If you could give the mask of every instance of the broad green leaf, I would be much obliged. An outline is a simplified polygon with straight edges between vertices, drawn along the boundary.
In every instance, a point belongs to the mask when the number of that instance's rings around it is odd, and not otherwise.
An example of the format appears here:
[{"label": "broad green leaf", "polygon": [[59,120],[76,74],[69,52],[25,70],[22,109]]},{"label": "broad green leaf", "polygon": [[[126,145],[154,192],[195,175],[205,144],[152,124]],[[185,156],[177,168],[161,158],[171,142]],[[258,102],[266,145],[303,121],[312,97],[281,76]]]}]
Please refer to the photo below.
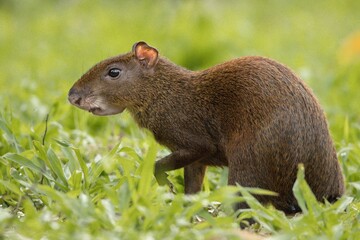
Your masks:
[{"label": "broad green leaf", "polygon": [[20,189],[17,185],[9,181],[0,180],[0,184],[2,185],[9,190],[14,193],[20,196],[24,195]]},{"label": "broad green leaf", "polygon": [[103,157],[101,161],[102,163],[102,165],[105,171],[109,173],[111,172],[117,167],[116,155],[119,149],[120,143],[119,143],[115,145],[110,152]]},{"label": "broad green leaf", "polygon": [[88,167],[79,150],[80,149],[74,148],[72,148],[75,153],[76,157],[77,160],[79,164],[84,175],[84,179],[85,183],[84,182],[85,188],[86,189],[88,189],[90,183],[89,180],[89,171]]},{"label": "broad green leaf", "polygon": [[72,172],[79,170],[81,170],[81,168],[79,162],[74,153],[73,149],[69,147],[61,147],[62,152],[67,159],[68,161],[69,170]]},{"label": "broad green leaf", "polygon": [[314,214],[321,212],[321,208],[315,196],[312,192],[310,188],[305,179],[305,170],[303,164],[300,164],[298,170],[297,178],[295,182],[293,187],[293,191],[294,195],[298,202],[299,206],[303,212],[303,213],[307,213]]},{"label": "broad green leaf", "polygon": [[63,185],[67,187],[68,183],[63,171],[63,167],[61,162],[60,159],[59,159],[51,148],[49,148],[47,152],[47,156],[50,164],[49,167],[62,182]]},{"label": "broad green leaf", "polygon": [[33,163],[31,160],[24,157],[18,154],[12,153],[8,153],[3,156],[4,158],[16,163],[20,165],[28,168],[39,173],[40,173],[50,180],[54,181],[54,179],[50,174],[45,171],[47,170],[42,169]]},{"label": "broad green leaf", "polygon": [[139,181],[139,193],[144,194],[145,197],[149,192],[151,187],[151,183],[153,178],[154,166],[155,161],[158,148],[156,147],[159,145],[152,140],[147,153],[142,163],[141,170],[141,177]]},{"label": "broad green leaf", "polygon": [[72,190],[80,190],[81,188],[81,184],[83,177],[82,178],[83,174],[81,171],[77,170],[73,172],[69,180],[69,184]]},{"label": "broad green leaf", "polygon": [[47,158],[45,147],[38,141],[34,140],[33,143],[33,144],[39,155],[39,158],[43,160]]},{"label": "broad green leaf", "polygon": [[90,164],[89,173],[89,177],[91,180],[91,182],[96,182],[101,173],[105,170],[104,169],[101,161],[98,162],[93,162]]},{"label": "broad green leaf", "polygon": [[7,136],[11,140],[15,147],[17,153],[21,153],[23,150],[22,146],[19,144],[15,136],[12,131],[7,124],[3,119],[0,119],[0,128]]}]

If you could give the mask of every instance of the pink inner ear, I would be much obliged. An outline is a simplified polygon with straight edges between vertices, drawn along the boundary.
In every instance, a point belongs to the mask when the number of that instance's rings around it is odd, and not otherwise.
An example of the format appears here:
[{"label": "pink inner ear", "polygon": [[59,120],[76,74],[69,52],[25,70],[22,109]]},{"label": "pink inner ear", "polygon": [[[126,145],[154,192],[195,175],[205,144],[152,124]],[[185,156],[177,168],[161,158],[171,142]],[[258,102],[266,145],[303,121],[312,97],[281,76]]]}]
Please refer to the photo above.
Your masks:
[{"label": "pink inner ear", "polygon": [[148,66],[151,66],[155,64],[157,59],[158,54],[156,50],[153,48],[147,46],[139,45],[136,49],[136,57],[140,60],[145,60],[148,62]]}]

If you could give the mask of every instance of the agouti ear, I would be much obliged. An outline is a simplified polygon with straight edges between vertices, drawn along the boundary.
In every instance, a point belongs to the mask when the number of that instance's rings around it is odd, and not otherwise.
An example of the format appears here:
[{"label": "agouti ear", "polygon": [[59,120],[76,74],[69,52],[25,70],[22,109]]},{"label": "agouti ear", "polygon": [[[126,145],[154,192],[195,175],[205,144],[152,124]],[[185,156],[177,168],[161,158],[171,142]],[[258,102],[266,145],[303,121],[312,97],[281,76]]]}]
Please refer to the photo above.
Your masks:
[{"label": "agouti ear", "polygon": [[158,61],[158,51],[154,48],[148,45],[144,42],[138,42],[134,44],[132,50],[134,53],[136,58],[147,67],[150,68],[154,67]]}]

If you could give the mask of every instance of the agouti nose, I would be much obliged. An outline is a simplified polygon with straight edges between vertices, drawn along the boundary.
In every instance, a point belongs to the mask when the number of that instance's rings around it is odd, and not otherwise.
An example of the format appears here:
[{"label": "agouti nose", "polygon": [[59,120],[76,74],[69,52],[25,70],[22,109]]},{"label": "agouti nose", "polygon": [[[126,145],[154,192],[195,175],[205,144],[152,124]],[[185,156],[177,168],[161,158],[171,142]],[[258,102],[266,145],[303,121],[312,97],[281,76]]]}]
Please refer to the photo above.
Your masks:
[{"label": "agouti nose", "polygon": [[71,88],[68,94],[68,99],[71,104],[76,105],[80,105],[81,99],[81,97],[79,93],[73,88]]}]

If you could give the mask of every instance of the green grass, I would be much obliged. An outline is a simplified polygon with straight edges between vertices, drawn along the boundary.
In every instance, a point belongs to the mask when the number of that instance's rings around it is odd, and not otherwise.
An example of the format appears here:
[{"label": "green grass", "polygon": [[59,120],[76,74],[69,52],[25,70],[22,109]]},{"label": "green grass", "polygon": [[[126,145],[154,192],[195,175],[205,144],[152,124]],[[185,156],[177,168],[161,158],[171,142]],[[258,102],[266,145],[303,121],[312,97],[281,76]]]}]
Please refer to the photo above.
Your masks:
[{"label": "green grass", "polygon": [[[356,239],[360,233],[360,93],[360,39],[355,33],[360,31],[358,12],[360,1],[284,1],[109,1],[0,1],[0,238],[19,239],[113,239],[232,239],[238,238],[238,224],[244,217],[254,217],[260,224],[251,227],[251,231],[276,239]],[[143,39],[176,63],[192,69],[201,69],[242,55],[261,55],[273,58],[289,66],[311,86],[326,112],[346,181],[346,195],[334,205],[317,203],[303,178],[303,170],[299,172],[294,192],[304,213],[290,218],[270,207],[262,207],[249,193],[264,193],[260,190],[252,190],[226,186],[227,169],[210,168],[204,183],[204,191],[194,196],[184,196],[183,191],[183,178],[181,170],[170,172],[169,177],[174,184],[176,194],[171,193],[167,187],[159,187],[152,174],[154,161],[167,154],[167,150],[157,144],[147,131],[139,129],[127,113],[110,117],[97,117],[73,107],[67,101],[67,92],[71,86],[87,69],[100,60],[130,50],[133,43]],[[232,210],[232,203],[247,200],[251,207],[240,215]],[[242,198],[235,195],[240,189]]]}]

